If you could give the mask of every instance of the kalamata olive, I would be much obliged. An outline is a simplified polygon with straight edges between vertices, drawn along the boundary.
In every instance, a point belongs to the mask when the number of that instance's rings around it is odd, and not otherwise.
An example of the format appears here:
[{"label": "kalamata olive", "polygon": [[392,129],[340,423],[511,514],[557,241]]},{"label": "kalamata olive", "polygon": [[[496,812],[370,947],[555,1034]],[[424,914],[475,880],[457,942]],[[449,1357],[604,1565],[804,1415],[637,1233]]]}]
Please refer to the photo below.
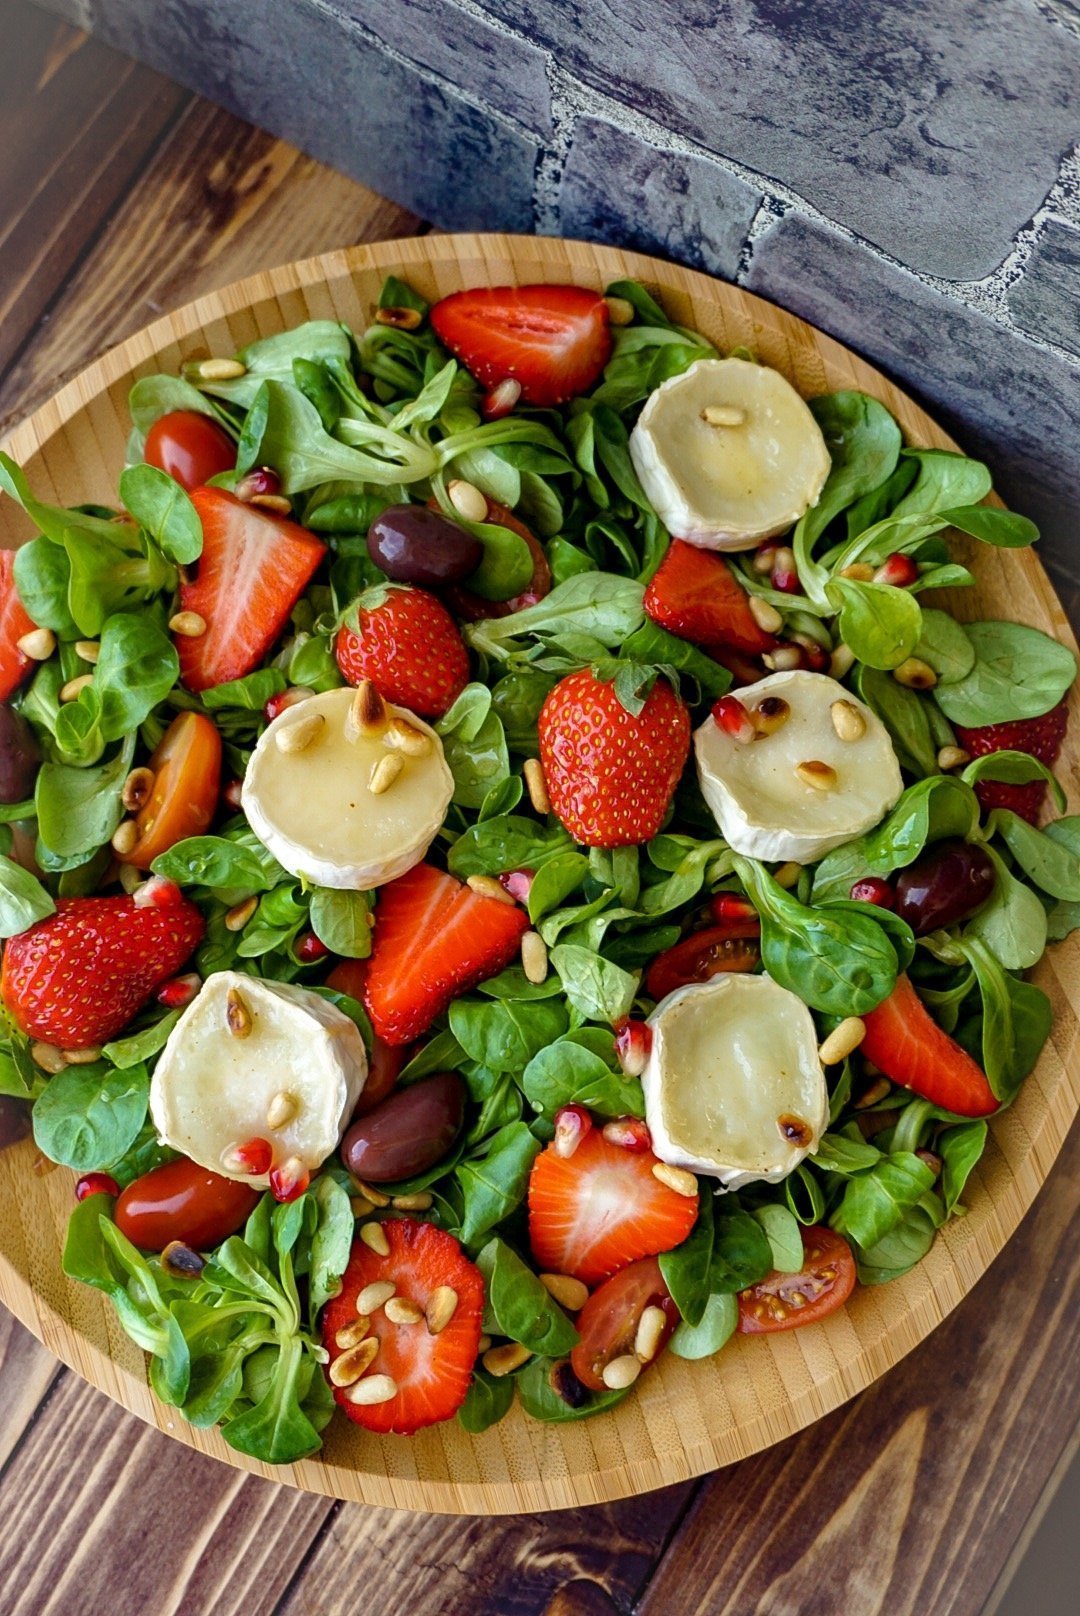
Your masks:
[{"label": "kalamata olive", "polygon": [[30,725],[18,712],[6,705],[0,705],[0,803],[7,804],[20,802],[32,796],[41,759],[40,751]]},{"label": "kalamata olive", "polygon": [[470,576],[479,566],[483,556],[483,546],[471,533],[439,511],[420,505],[399,504],[387,508],[372,523],[368,531],[367,543],[371,559],[393,580],[432,587],[453,583]]},{"label": "kalamata olive", "polygon": [[355,1121],[345,1135],[341,1154],[349,1170],[362,1181],[374,1183],[392,1182],[422,1173],[446,1155],[460,1131],[464,1117],[465,1089],[457,1073],[441,1073],[393,1092],[375,1108]]},{"label": "kalamata olive", "polygon": [[895,882],[895,912],[910,925],[915,935],[924,935],[935,930],[953,925],[969,916],[987,900],[994,888],[996,875],[992,861],[982,847],[960,840],[946,840],[934,844],[910,866],[900,872]]}]

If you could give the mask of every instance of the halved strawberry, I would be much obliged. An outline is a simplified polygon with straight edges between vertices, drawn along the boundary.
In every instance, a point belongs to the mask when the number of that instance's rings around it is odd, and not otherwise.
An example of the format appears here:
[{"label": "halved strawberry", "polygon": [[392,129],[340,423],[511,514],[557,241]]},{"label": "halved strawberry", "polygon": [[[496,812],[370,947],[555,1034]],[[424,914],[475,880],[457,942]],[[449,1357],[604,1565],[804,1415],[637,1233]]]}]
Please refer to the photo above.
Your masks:
[{"label": "halved strawberry", "polygon": [[431,324],[438,337],[478,380],[490,387],[510,377],[520,382],[524,401],[539,406],[561,405],[592,387],[610,358],[611,342],[607,305],[602,295],[573,285],[537,285],[462,290],[438,302],[431,310]]},{"label": "halved strawberry", "polygon": [[36,626],[25,610],[17,593],[14,578],[15,551],[0,550],[0,700],[6,700],[22,682],[33,663],[18,647],[17,641]]},{"label": "halved strawberry", "polygon": [[362,595],[356,609],[358,633],[343,625],[335,641],[335,656],[344,678],[354,686],[369,678],[384,699],[407,708],[425,718],[441,718],[460,694],[469,680],[468,654],[455,622],[443,604],[426,590],[406,585],[380,585]]},{"label": "halved strawberry", "polygon": [[257,667],[284,628],[295,603],[306,588],[326,552],[326,546],[296,523],[271,515],[219,488],[203,487],[190,492],[203,527],[203,549],[194,579],[180,583],[179,598],[180,609],[198,614],[207,624],[206,632],[198,637],[176,636],[182,680],[189,690],[200,691],[243,676]]},{"label": "halved strawberry", "polygon": [[[1064,700],[1047,712],[1033,719],[1014,720],[976,727],[955,726],[958,743],[974,758],[1005,750],[1026,752],[1050,767],[1057,761],[1069,721],[1067,705]],[[974,788],[985,813],[997,807],[1009,809],[1030,822],[1036,824],[1047,790],[1047,783],[1039,780],[1023,784],[981,779]]]},{"label": "halved strawberry", "polygon": [[569,1157],[560,1155],[552,1143],[537,1156],[531,1172],[528,1194],[530,1244],[539,1270],[573,1275],[591,1286],[637,1259],[670,1250],[686,1239],[696,1220],[699,1196],[683,1196],[663,1183],[652,1172],[658,1161],[651,1151],[635,1152],[608,1141],[598,1127],[587,1132]]},{"label": "halved strawberry", "polygon": [[721,556],[675,538],[645,592],[644,607],[651,619],[670,631],[708,651],[725,646],[744,653],[758,654],[775,646],[775,638],[760,628],[750,609],[749,596]]},{"label": "halved strawberry", "polygon": [[866,1032],[859,1051],[889,1078],[936,1105],[962,1116],[981,1117],[998,1110],[998,1103],[983,1072],[975,1060],[934,1021],[906,975],[901,974],[890,996],[881,1005],[863,1016]]},{"label": "halved strawberry", "polygon": [[[355,1347],[358,1327],[357,1299],[367,1285],[386,1280],[395,1286],[395,1295],[426,1312],[433,1293],[445,1286],[457,1295],[449,1321],[433,1335],[425,1320],[404,1324],[392,1323],[382,1306],[368,1314],[369,1330],[363,1339],[375,1338],[379,1349],[361,1377],[348,1386],[332,1386],[335,1400],[349,1418],[372,1432],[406,1434],[452,1417],[466,1396],[479,1345],[484,1298],[483,1278],[452,1236],[431,1224],[396,1218],[382,1222],[390,1253],[382,1257],[359,1240],[354,1244],[340,1294],[325,1305],[321,1318],[322,1339],[332,1364]],[[389,1376],[397,1391],[381,1402],[356,1403],[349,1394],[376,1376]]]},{"label": "halved strawberry", "polygon": [[451,876],[422,863],[378,890],[373,943],[364,990],[365,1002],[375,1031],[387,1044],[406,1044],[424,1032],[453,999],[504,968],[516,955],[529,920],[522,908],[477,893]]},{"label": "halved strawberry", "polygon": [[59,898],[55,913],[5,943],[0,993],[10,1013],[27,1036],[73,1051],[101,1044],[114,1037],[161,984],[175,975],[201,940],[205,929],[200,911],[177,891],[175,901],[164,907],[139,907],[131,896]]}]

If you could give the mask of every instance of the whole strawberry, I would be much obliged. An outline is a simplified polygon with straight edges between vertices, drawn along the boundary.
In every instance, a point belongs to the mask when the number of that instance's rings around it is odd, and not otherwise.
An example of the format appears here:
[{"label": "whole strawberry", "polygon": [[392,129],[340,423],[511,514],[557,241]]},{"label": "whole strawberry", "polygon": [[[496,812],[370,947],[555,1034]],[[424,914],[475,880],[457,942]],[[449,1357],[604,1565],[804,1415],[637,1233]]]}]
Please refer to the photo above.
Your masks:
[{"label": "whole strawberry", "polygon": [[657,677],[639,713],[631,713],[616,694],[614,682],[605,682],[588,669],[566,676],[546,698],[538,721],[541,761],[553,811],[576,840],[586,846],[609,847],[639,844],[652,838],[659,829],[688,756],[691,726],[689,711],[666,680]]},{"label": "whole strawberry", "polygon": [[412,586],[380,585],[361,596],[355,611],[356,630],[343,625],[336,640],[335,655],[342,674],[352,686],[368,678],[385,699],[427,718],[439,718],[447,711],[467,684],[469,676],[468,653],[452,616],[436,597]]},{"label": "whole strawberry", "polygon": [[[1067,704],[1063,701],[1048,712],[1035,718],[1006,721],[996,724],[971,727],[955,726],[958,744],[974,758],[1006,750],[1025,752],[1051,767],[1057,759],[1065,736],[1068,720]],[[995,808],[1009,809],[1032,824],[1036,823],[1046,795],[1047,784],[1040,780],[1021,784],[990,780],[976,782],[976,792],[984,812],[988,813]]]},{"label": "whole strawberry", "polygon": [[58,899],[56,912],[5,943],[0,993],[10,1014],[27,1036],[70,1050],[84,1049],[113,1039],[159,986],[177,973],[204,935],[204,922],[196,907],[177,893],[175,902],[161,907],[140,907],[131,896]]}]

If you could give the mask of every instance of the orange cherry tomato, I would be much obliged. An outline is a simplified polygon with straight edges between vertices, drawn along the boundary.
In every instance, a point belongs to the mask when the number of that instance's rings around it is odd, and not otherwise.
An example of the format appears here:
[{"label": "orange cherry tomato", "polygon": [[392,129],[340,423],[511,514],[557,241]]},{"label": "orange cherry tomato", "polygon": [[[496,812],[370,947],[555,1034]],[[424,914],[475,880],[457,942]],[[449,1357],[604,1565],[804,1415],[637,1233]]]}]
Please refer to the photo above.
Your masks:
[{"label": "orange cherry tomato", "polygon": [[599,1286],[586,1303],[576,1321],[580,1339],[570,1354],[571,1367],[580,1381],[592,1391],[606,1390],[602,1376],[604,1367],[614,1359],[634,1352],[637,1329],[646,1306],[656,1306],[663,1310],[665,1321],[650,1363],[659,1356],[679,1321],[678,1311],[664,1281],[657,1258],[648,1257],[629,1264]]},{"label": "orange cherry tomato", "polygon": [[144,456],[146,462],[164,471],[188,491],[201,486],[217,475],[234,468],[237,448],[222,427],[210,417],[196,411],[180,410],[163,415],[151,427],[146,436]]},{"label": "orange cherry tomato", "polygon": [[208,828],[218,803],[223,745],[215,725],[204,715],[186,711],[174,719],[148,762],[155,779],[149,798],[136,817],[139,839],[125,861],[141,869],[149,868],[153,860],[179,840],[202,834]]},{"label": "orange cherry tomato", "polygon": [[[394,1089],[401,1071],[412,1055],[412,1046],[391,1046],[373,1033],[366,1081],[353,1115],[357,1118],[368,1113]],[[335,966],[326,979],[326,986],[348,995],[363,1004],[367,965],[367,960],[345,959]]]},{"label": "orange cherry tomato", "polygon": [[755,1285],[739,1293],[739,1332],[744,1333],[770,1333],[794,1328],[814,1322],[830,1314],[846,1302],[856,1283],[856,1265],[851,1249],[840,1235],[825,1226],[812,1226],[802,1230],[804,1265],[798,1273],[771,1273]]},{"label": "orange cherry tomato", "polygon": [[691,983],[704,981],[721,972],[745,972],[754,970],[760,957],[758,919],[729,920],[691,934],[658,956],[649,967],[646,977],[646,989],[650,996],[659,1001],[675,990]]},{"label": "orange cherry tomato", "polygon": [[244,1225],[263,1193],[246,1183],[225,1178],[183,1157],[154,1169],[132,1182],[120,1193],[113,1216],[123,1235],[143,1251],[159,1252],[176,1239],[199,1251],[212,1249]]}]

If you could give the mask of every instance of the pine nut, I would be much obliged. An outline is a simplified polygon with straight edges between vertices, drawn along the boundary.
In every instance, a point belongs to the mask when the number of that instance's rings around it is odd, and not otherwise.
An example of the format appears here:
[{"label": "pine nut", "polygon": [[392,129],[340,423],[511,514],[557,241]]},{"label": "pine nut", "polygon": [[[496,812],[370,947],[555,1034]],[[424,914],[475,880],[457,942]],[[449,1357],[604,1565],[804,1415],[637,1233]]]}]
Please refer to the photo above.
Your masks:
[{"label": "pine nut", "polygon": [[830,660],[829,673],[835,680],[840,680],[849,672],[855,661],[854,651],[844,642],[840,641],[833,649]]},{"label": "pine nut", "polygon": [[242,930],[253,916],[258,906],[259,900],[256,896],[251,896],[236,905],[225,914],[224,920],[225,928],[235,933]]},{"label": "pine nut", "polygon": [[291,515],[292,503],[288,496],[278,493],[266,493],[253,493],[246,502],[251,505],[268,511],[273,514],[287,516]]},{"label": "pine nut", "polygon": [[300,1108],[296,1096],[288,1091],[283,1090],[277,1092],[270,1100],[266,1115],[266,1124],[272,1130],[278,1130],[284,1127],[296,1117]]},{"label": "pine nut", "polygon": [[173,633],[185,638],[198,638],[204,636],[207,630],[207,622],[200,614],[193,611],[181,611],[173,616],[169,622],[169,628]]},{"label": "pine nut", "polygon": [[477,1348],[478,1354],[482,1356],[486,1351],[490,1349],[492,1342],[490,1335],[482,1334],[479,1339]]},{"label": "pine nut", "polygon": [[362,1242],[377,1255],[387,1257],[390,1251],[389,1241],[386,1233],[380,1222],[363,1223],[359,1231],[359,1236]]},{"label": "pine nut", "polygon": [[380,1280],[369,1284],[361,1290],[356,1301],[356,1310],[359,1315],[369,1316],[379,1310],[396,1293],[396,1285],[390,1280]]},{"label": "pine nut", "polygon": [[841,569],[840,576],[853,581],[868,582],[873,580],[874,574],[874,569],[869,563],[861,562],[855,562]]},{"label": "pine nut", "polygon": [[616,296],[607,296],[603,299],[607,307],[609,323],[613,326],[619,327],[629,325],[633,321],[635,314],[634,306],[626,299]]},{"label": "pine nut", "polygon": [[495,877],[478,874],[468,876],[466,883],[477,894],[506,904],[513,905],[515,900]]},{"label": "pine nut", "polygon": [[65,1051],[67,1063],[75,1065],[86,1065],[93,1064],[101,1058],[102,1052],[101,1046],[93,1045],[76,1050]]},{"label": "pine nut", "polygon": [[674,1192],[686,1198],[696,1197],[698,1193],[698,1184],[695,1175],[687,1170],[660,1161],[653,1163],[652,1174],[656,1179]]},{"label": "pine nut", "polygon": [[111,845],[114,851],[122,858],[126,858],[135,848],[139,840],[139,832],[135,820],[130,818],[121,821],[120,825],[115,830],[111,839]]},{"label": "pine nut", "polygon": [[708,405],[701,412],[701,418],[707,425],[719,427],[736,427],[742,425],[746,419],[744,410],[735,406],[715,405]]},{"label": "pine nut", "polygon": [[656,1356],[667,1322],[666,1314],[660,1306],[650,1305],[643,1310],[635,1335],[634,1354],[642,1364],[651,1362]]},{"label": "pine nut", "polygon": [[335,1344],[344,1351],[357,1347],[370,1333],[370,1320],[365,1316],[360,1316],[338,1330],[335,1335]]},{"label": "pine nut", "polygon": [[892,670],[892,677],[904,687],[920,690],[932,689],[937,683],[939,679],[934,669],[922,659],[911,657]]},{"label": "pine nut", "polygon": [[82,691],[92,686],[93,682],[93,675],[88,673],[76,677],[66,682],[60,690],[60,701],[65,702],[77,700]]},{"label": "pine nut", "polygon": [[476,485],[461,479],[454,479],[449,483],[447,491],[450,501],[458,515],[468,522],[479,523],[486,521],[488,514],[488,502],[486,497]]},{"label": "pine nut", "polygon": [[459,1300],[458,1293],[450,1286],[443,1285],[437,1287],[430,1293],[425,1311],[426,1322],[429,1333],[434,1336],[440,1334],[451,1321],[456,1311]]},{"label": "pine nut", "polygon": [[755,708],[749,709],[749,715],[757,734],[768,735],[775,733],[788,721],[791,711],[789,703],[781,697],[765,696]]},{"label": "pine nut", "polygon": [[429,1210],[433,1204],[433,1196],[428,1190],[399,1195],[393,1197],[391,1203],[394,1209],[401,1211],[423,1212]]},{"label": "pine nut", "polygon": [[766,633],[775,634],[779,632],[783,625],[783,618],[780,612],[772,604],[757,596],[749,595],[749,602],[750,613],[761,630]]},{"label": "pine nut", "polygon": [[891,1083],[882,1075],[873,1081],[870,1085],[853,1103],[854,1110],[865,1110],[875,1105],[888,1096],[891,1090]]},{"label": "pine nut", "polygon": [[865,734],[866,728],[865,718],[859,708],[850,700],[842,699],[832,703],[830,711],[834,731],[841,740],[849,742],[858,740]]},{"label": "pine nut", "polygon": [[205,381],[221,381],[238,379],[247,373],[247,367],[237,359],[219,358],[212,357],[201,360],[189,361],[182,365],[181,370],[184,379],[194,382]]},{"label": "pine nut", "polygon": [[122,863],[118,871],[118,880],[125,893],[132,895],[144,883],[144,873],[132,864]]},{"label": "pine nut", "polygon": [[373,683],[365,678],[357,688],[351,704],[346,724],[346,733],[349,739],[366,738],[373,739],[383,736],[389,721],[389,716],[385,702]]},{"label": "pine nut", "polygon": [[426,755],[431,749],[431,739],[426,733],[404,718],[393,717],[384,736],[384,744],[408,756],[417,757]]},{"label": "pine nut", "polygon": [[970,761],[970,754],[963,748],[951,745],[941,747],[937,755],[938,768],[945,772],[964,766]]},{"label": "pine nut", "polygon": [[419,1323],[425,1316],[422,1308],[415,1301],[395,1296],[389,1299],[384,1306],[384,1312],[387,1319],[391,1322],[398,1325],[409,1326]]},{"label": "pine nut", "polygon": [[68,1062],[67,1054],[55,1046],[38,1041],[30,1044],[30,1054],[32,1059],[37,1066],[51,1075],[55,1075],[64,1069]]},{"label": "pine nut", "polygon": [[377,323],[399,330],[410,331],[417,329],[421,323],[422,315],[418,310],[404,306],[387,306],[376,309],[374,318]]},{"label": "pine nut", "polygon": [[231,988],[227,991],[226,1006],[226,1024],[229,1032],[234,1038],[242,1039],[249,1036],[253,1027],[253,1019],[246,1001],[237,989]]},{"label": "pine nut", "polygon": [[763,653],[762,658],[763,663],[773,671],[794,671],[802,665],[802,653],[796,645],[782,645],[777,647],[775,651]]},{"label": "pine nut", "polygon": [[819,1049],[819,1059],[823,1065],[834,1065],[843,1061],[857,1049],[865,1037],[866,1029],[864,1021],[855,1015],[846,1018],[825,1038]]},{"label": "pine nut", "polygon": [[350,1208],[354,1218],[359,1219],[367,1216],[375,1209],[370,1201],[361,1195],[352,1195],[350,1199]]},{"label": "pine nut", "polygon": [[584,1306],[589,1296],[588,1289],[583,1282],[572,1276],[559,1273],[540,1273],[538,1277],[552,1298],[568,1311],[577,1313]]},{"label": "pine nut", "polygon": [[794,861],[788,861],[780,866],[773,874],[773,878],[777,885],[784,889],[790,889],[796,885],[802,872],[802,866]]},{"label": "pine nut", "polygon": [[527,758],[523,770],[525,784],[532,807],[538,815],[545,817],[551,812],[551,806],[542,765],[538,758]]},{"label": "pine nut", "polygon": [[404,769],[404,761],[399,753],[387,753],[372,768],[368,783],[368,788],[372,795],[384,795],[393,785]]},{"label": "pine nut", "polygon": [[642,1364],[635,1355],[625,1354],[611,1360],[603,1369],[601,1378],[608,1388],[614,1390],[628,1389],[641,1374]]},{"label": "pine nut", "polygon": [[286,754],[295,754],[308,749],[320,735],[325,727],[325,716],[318,712],[307,712],[276,730],[275,739],[278,750]]},{"label": "pine nut", "polygon": [[381,1190],[362,1181],[357,1180],[357,1191],[363,1196],[376,1208],[384,1208],[390,1205],[390,1197]]},{"label": "pine nut", "polygon": [[345,1388],[357,1383],[370,1367],[379,1350],[379,1342],[377,1337],[369,1336],[357,1345],[347,1350],[330,1364],[328,1372],[331,1383],[340,1388]]},{"label": "pine nut", "polygon": [[124,784],[121,800],[125,809],[132,813],[138,812],[146,804],[153,790],[155,782],[155,775],[149,768],[141,767],[131,771]]},{"label": "pine nut", "polygon": [[91,640],[79,640],[73,643],[76,653],[82,660],[95,665],[100,657],[100,641],[89,639]]},{"label": "pine nut", "polygon": [[548,953],[546,945],[538,932],[530,930],[523,934],[521,942],[521,957],[523,970],[527,980],[535,985],[541,985],[548,977]]},{"label": "pine nut", "polygon": [[497,1378],[501,1378],[519,1368],[533,1356],[532,1352],[520,1343],[510,1342],[503,1345],[490,1348],[483,1354],[482,1363],[488,1373]]},{"label": "pine nut", "polygon": [[22,635],[17,641],[17,647],[26,656],[35,661],[45,661],[52,655],[56,648],[57,641],[54,632],[47,628],[36,628]]},{"label": "pine nut", "polygon": [[796,765],[794,773],[802,783],[818,791],[832,791],[837,788],[838,780],[836,771],[830,765],[818,760],[807,760]]},{"label": "pine nut", "polygon": [[346,1391],[347,1400],[354,1405],[376,1405],[392,1400],[398,1393],[397,1383],[388,1375],[380,1374],[373,1376],[369,1375],[362,1378]]}]

